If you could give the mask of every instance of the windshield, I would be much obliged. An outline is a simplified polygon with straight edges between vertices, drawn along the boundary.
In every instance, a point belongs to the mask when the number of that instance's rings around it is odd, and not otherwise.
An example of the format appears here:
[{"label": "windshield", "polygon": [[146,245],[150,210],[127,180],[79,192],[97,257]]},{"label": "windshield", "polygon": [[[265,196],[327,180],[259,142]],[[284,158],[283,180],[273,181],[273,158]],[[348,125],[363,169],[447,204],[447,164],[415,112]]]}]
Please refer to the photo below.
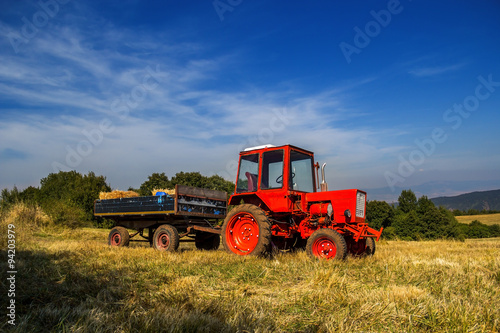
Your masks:
[{"label": "windshield", "polygon": [[296,151],[292,150],[290,157],[291,166],[290,189],[298,191],[309,192],[314,192],[313,163],[312,156]]}]

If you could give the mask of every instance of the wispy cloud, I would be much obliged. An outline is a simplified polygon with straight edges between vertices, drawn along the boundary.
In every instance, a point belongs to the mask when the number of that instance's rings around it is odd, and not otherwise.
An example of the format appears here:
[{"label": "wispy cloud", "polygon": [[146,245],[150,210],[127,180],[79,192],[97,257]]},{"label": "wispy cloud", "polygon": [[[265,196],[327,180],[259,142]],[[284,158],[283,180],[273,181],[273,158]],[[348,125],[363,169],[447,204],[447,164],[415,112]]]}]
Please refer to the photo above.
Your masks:
[{"label": "wispy cloud", "polygon": [[421,67],[413,70],[409,71],[409,73],[417,77],[427,77],[440,75],[445,73],[457,71],[464,67],[467,64],[463,63],[458,63],[458,64],[442,66]]}]

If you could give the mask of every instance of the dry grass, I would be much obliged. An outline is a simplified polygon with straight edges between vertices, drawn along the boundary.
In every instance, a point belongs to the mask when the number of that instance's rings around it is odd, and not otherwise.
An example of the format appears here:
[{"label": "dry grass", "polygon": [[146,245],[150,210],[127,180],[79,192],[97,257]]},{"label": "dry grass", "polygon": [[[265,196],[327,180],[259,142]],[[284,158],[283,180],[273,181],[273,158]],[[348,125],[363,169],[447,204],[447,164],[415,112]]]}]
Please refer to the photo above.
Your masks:
[{"label": "dry grass", "polygon": [[380,241],[374,258],[349,258],[344,262],[310,260],[304,252],[277,254],[270,258],[249,258],[230,255],[221,250],[209,252],[195,250],[192,243],[182,243],[178,253],[164,253],[153,250],[143,243],[132,243],[129,248],[111,248],[106,245],[107,230],[81,229],[55,232],[39,231],[19,245],[17,254],[18,266],[17,325],[13,331],[127,332],[427,332],[498,332],[500,328],[500,239],[472,240],[464,242],[444,241],[407,242],[401,241]]},{"label": "dry grass", "polygon": [[484,224],[489,225],[499,224],[500,226],[500,213],[498,214],[494,214],[474,215],[460,216],[456,216],[458,222],[468,224],[475,220],[477,220]]},{"label": "dry grass", "polygon": [[22,203],[16,203],[7,211],[0,211],[0,247],[3,251],[7,246],[7,229],[9,224],[16,226],[13,230],[17,235],[17,241],[23,241],[29,239],[35,231],[45,230],[45,229],[54,227],[52,222],[47,214],[38,206],[28,206]]}]

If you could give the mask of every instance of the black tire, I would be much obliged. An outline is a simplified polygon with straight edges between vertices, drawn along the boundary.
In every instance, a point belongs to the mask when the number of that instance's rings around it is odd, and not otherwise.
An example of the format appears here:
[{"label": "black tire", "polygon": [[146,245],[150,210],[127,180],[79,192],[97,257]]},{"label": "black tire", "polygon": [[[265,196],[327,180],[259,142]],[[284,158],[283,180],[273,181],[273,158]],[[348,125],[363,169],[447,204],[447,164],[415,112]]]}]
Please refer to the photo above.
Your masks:
[{"label": "black tire", "polygon": [[118,226],[113,228],[110,232],[108,236],[108,245],[113,246],[121,247],[125,247],[129,246],[130,236],[128,232],[124,227]]},{"label": "black tire", "polygon": [[375,240],[371,237],[366,239],[366,247],[365,254],[369,256],[373,256],[376,250]]},{"label": "black tire", "polygon": [[265,212],[260,208],[251,204],[242,204],[232,209],[226,217],[222,227],[222,242],[225,249],[228,253],[242,255],[263,256],[270,252],[271,246],[271,224]]},{"label": "black tire", "polygon": [[345,260],[347,253],[347,246],[344,238],[341,234],[334,230],[326,228],[322,228],[315,231],[308,239],[306,245],[306,251],[308,255],[314,258],[337,260]]},{"label": "black tire", "polygon": [[153,238],[153,246],[156,250],[163,251],[172,252],[177,250],[179,246],[179,236],[178,232],[176,228],[170,225],[165,224],[158,227],[155,232]]},{"label": "black tire", "polygon": [[220,236],[217,234],[213,234],[205,232],[201,232],[197,231],[195,238],[195,245],[197,249],[210,251],[211,250],[216,250],[219,248],[220,244]]}]

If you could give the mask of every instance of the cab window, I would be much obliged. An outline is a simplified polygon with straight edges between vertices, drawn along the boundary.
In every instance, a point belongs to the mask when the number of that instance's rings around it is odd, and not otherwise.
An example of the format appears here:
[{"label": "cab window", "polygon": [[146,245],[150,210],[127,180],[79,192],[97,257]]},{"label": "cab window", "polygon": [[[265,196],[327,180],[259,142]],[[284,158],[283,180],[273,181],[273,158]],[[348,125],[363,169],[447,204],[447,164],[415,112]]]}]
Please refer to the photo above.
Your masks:
[{"label": "cab window", "polygon": [[237,193],[252,192],[257,190],[258,179],[259,161],[259,154],[252,154],[250,155],[241,156],[240,162],[239,171],[237,182]]},{"label": "cab window", "polygon": [[281,148],[281,150],[270,151],[262,153],[262,168],[261,173],[262,177],[261,182],[261,189],[273,189],[282,188],[283,182],[283,172],[284,152]]},{"label": "cab window", "polygon": [[296,151],[292,150],[290,156],[290,162],[291,166],[290,171],[291,171],[289,188],[292,190],[307,192],[314,192],[313,163],[312,156]]}]

